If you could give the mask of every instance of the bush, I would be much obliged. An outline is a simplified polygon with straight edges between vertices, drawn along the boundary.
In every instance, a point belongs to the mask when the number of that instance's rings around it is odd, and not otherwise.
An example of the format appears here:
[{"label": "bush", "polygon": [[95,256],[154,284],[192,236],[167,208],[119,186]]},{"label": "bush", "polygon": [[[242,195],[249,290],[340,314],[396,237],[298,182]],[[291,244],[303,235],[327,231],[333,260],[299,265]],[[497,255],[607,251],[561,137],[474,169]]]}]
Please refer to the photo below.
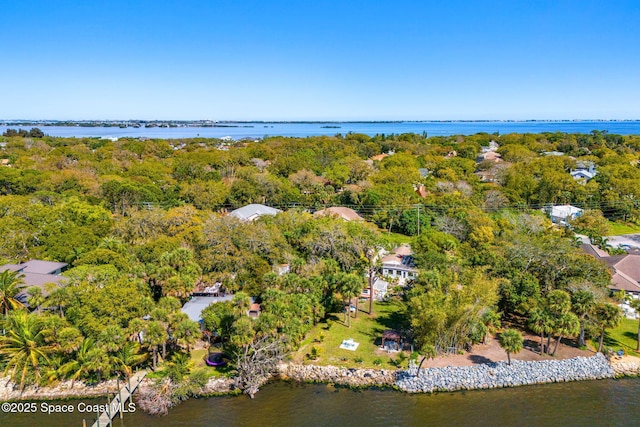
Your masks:
[{"label": "bush", "polygon": [[364,360],[363,359],[362,357],[357,357],[353,360],[357,363],[360,364],[362,364]]},{"label": "bush", "polygon": [[307,355],[307,357],[311,360],[317,360],[322,355],[323,351],[323,349],[319,347],[313,346],[312,346],[310,351]]},{"label": "bush", "polygon": [[382,359],[378,358],[376,358],[373,362],[374,365],[379,366],[382,364]]}]

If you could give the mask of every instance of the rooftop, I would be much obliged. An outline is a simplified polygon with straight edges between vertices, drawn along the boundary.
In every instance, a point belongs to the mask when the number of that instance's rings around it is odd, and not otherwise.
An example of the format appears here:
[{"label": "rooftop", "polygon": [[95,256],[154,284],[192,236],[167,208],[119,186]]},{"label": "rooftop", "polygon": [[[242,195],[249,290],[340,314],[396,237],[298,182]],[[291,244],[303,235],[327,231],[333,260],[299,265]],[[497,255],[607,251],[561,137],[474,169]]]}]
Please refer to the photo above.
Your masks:
[{"label": "rooftop", "polygon": [[202,320],[201,315],[202,311],[206,308],[215,303],[226,301],[231,301],[234,295],[227,295],[222,297],[193,297],[189,302],[185,303],[181,310],[184,313],[193,321],[198,322]]},{"label": "rooftop", "polygon": [[250,204],[243,207],[236,209],[229,213],[230,216],[234,216],[242,221],[252,221],[263,215],[269,215],[274,216],[283,211],[271,207],[260,204]]},{"label": "rooftop", "polygon": [[640,255],[631,254],[623,255],[615,255],[611,256],[606,252],[598,248],[591,244],[584,244],[580,246],[586,253],[604,262],[613,270],[611,289],[622,290],[636,293],[640,293]]},{"label": "rooftop", "polygon": [[330,207],[325,209],[314,212],[314,216],[334,216],[339,217],[347,221],[365,221],[357,212],[352,209],[345,207]]},{"label": "rooftop", "polygon": [[60,275],[61,270],[68,265],[66,263],[36,260],[30,260],[26,262],[18,264],[7,264],[0,266],[0,271],[10,270],[22,274],[22,280],[26,288],[33,287],[39,287],[46,294],[45,285],[52,283],[59,284],[67,279]]}]

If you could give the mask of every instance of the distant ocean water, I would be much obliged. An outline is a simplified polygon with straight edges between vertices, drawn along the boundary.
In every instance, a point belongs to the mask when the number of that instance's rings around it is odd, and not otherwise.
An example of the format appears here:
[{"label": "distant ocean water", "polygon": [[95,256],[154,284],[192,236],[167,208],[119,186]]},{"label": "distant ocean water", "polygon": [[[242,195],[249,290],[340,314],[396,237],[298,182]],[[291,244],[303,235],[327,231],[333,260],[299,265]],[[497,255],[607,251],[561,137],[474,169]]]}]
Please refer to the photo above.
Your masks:
[{"label": "distant ocean water", "polygon": [[[480,132],[495,133],[536,133],[545,132],[588,133],[595,130],[624,135],[640,134],[640,121],[546,121],[512,122],[497,121],[481,122],[408,122],[401,122],[295,123],[225,123],[223,127],[187,127],[165,128],[155,127],[151,128],[85,127],[39,126],[47,135],[63,137],[103,137],[107,138],[136,137],[163,138],[167,139],[200,137],[217,138],[228,136],[234,139],[247,138],[261,138],[267,136],[305,137],[310,136],[344,134],[350,132],[371,135],[380,134],[425,133],[429,136],[468,135]],[[0,134],[8,128],[19,128],[19,126],[0,126]],[[27,130],[33,126],[21,126]]]}]

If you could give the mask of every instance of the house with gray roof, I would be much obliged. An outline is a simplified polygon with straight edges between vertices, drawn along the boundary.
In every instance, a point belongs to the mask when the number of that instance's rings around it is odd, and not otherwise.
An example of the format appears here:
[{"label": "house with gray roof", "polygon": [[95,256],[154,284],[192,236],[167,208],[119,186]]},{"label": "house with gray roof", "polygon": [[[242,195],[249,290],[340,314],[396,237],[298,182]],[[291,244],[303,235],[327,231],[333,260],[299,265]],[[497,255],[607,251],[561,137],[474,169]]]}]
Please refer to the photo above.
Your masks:
[{"label": "house with gray roof", "polygon": [[230,212],[229,215],[237,218],[242,221],[253,221],[259,217],[265,215],[269,215],[274,216],[282,212],[281,210],[260,204],[250,204],[243,207],[237,209]]},{"label": "house with gray roof", "polygon": [[[0,267],[0,272],[8,270],[20,273],[22,276],[22,280],[26,288],[35,287],[40,287],[46,296],[46,284],[61,284],[67,279],[60,274],[67,267],[67,263],[36,260],[30,260],[26,262],[17,264],[5,264]],[[18,297],[25,297],[26,293],[22,292]]]},{"label": "house with gray roof", "polygon": [[184,313],[188,316],[190,320],[198,322],[202,325],[203,320],[202,319],[201,314],[203,310],[213,304],[220,302],[226,301],[230,301],[233,299],[233,295],[228,295],[223,296],[219,297],[209,297],[201,296],[193,297],[186,303],[184,305],[181,310]]}]

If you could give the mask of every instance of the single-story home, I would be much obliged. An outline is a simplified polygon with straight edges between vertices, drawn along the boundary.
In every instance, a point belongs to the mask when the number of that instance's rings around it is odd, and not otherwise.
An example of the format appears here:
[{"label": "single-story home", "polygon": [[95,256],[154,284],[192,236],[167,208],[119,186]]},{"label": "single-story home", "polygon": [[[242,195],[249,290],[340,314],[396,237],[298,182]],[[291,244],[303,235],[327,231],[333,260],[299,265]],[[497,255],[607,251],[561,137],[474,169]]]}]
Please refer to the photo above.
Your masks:
[{"label": "single-story home", "polygon": [[203,296],[199,296],[193,297],[186,303],[184,305],[181,310],[184,313],[188,316],[190,320],[198,322],[202,325],[203,321],[201,315],[202,311],[206,308],[213,304],[220,302],[227,301],[231,301],[234,295],[226,295],[221,297]]},{"label": "single-story home", "polygon": [[565,225],[570,221],[578,217],[583,214],[584,210],[571,205],[558,205],[545,208],[544,209],[550,216],[551,221],[556,224],[560,224]]},{"label": "single-story home", "polygon": [[592,179],[596,176],[596,171],[592,172],[587,170],[581,170],[583,169],[579,170],[575,170],[570,172],[570,175],[576,180],[581,180],[588,181]]},{"label": "single-story home", "polygon": [[[39,287],[46,294],[46,285],[51,283],[56,284],[62,284],[66,279],[61,273],[67,267],[68,263],[37,260],[29,260],[29,261],[17,264],[5,264],[0,267],[0,272],[7,270],[17,272],[23,275],[22,280],[27,289],[30,287]],[[20,295],[17,296],[21,299]]]},{"label": "single-story home", "polygon": [[619,255],[611,255],[591,244],[581,245],[584,252],[607,264],[612,271],[612,281],[609,289],[617,291],[621,290],[634,295],[640,295],[640,255],[633,254]]},{"label": "single-story home", "polygon": [[237,218],[242,221],[253,221],[259,217],[265,215],[269,215],[274,216],[282,212],[281,210],[260,204],[250,204],[243,207],[237,209],[230,212],[229,215]]},{"label": "single-story home", "polygon": [[364,221],[364,218],[360,216],[357,212],[352,209],[345,207],[331,207],[314,212],[314,216],[328,216],[337,217],[341,218],[346,221]]}]

